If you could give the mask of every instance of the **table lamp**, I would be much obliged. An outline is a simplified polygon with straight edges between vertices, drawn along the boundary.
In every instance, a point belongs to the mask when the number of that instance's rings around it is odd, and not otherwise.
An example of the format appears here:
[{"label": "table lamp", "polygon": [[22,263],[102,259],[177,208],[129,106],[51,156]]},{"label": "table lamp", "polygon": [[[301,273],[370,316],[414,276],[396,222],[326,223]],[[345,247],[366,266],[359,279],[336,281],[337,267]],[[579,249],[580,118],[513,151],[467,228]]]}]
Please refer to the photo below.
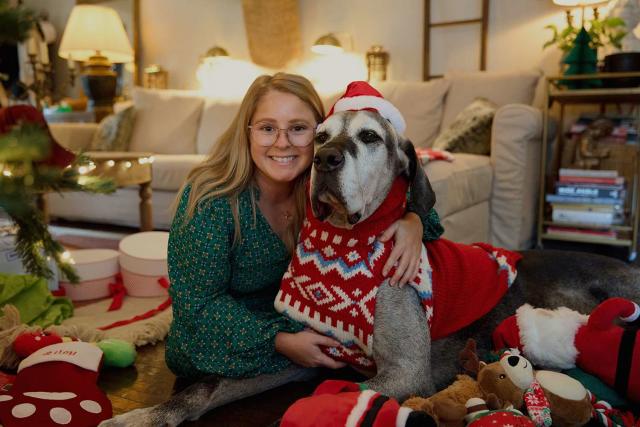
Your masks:
[{"label": "table lamp", "polygon": [[[597,20],[598,16],[597,6],[601,4],[608,3],[608,0],[553,0],[553,3],[559,6],[568,7],[580,7],[582,12],[581,21],[581,26],[584,26],[584,22],[585,8],[589,6],[593,7],[594,12],[594,16]],[[572,22],[572,18],[570,9],[567,9],[566,13],[567,17],[567,22],[570,26]]]},{"label": "table lamp", "polygon": [[84,62],[84,69],[81,77],[83,88],[89,99],[88,109],[94,112],[97,122],[113,112],[113,104],[116,93],[116,73],[112,68],[112,63],[121,63],[132,62],[134,57],[132,48],[121,20],[116,11],[108,7],[92,5],[76,5],[73,9],[66,25],[59,49],[59,56],[70,61],[79,61]]},{"label": "table lamp", "polygon": [[340,42],[337,38],[335,34],[329,33],[318,38],[314,43],[311,48],[314,53],[321,54],[329,54],[341,52],[344,50]]}]

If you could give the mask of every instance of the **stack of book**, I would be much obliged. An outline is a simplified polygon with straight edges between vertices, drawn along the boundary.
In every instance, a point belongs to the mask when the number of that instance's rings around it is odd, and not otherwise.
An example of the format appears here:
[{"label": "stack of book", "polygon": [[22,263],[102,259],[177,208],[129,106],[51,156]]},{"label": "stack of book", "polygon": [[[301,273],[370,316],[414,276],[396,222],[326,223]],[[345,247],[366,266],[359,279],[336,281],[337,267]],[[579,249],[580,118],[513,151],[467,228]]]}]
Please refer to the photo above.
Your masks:
[{"label": "stack of book", "polygon": [[626,195],[624,177],[618,175],[617,170],[594,170],[568,169],[562,168],[559,172],[559,179],[555,185],[555,194],[546,194],[546,201],[551,204],[553,226],[547,227],[547,234],[563,236],[581,235],[603,237],[615,239],[617,235],[616,230],[612,230],[610,226],[624,223],[624,203]]}]

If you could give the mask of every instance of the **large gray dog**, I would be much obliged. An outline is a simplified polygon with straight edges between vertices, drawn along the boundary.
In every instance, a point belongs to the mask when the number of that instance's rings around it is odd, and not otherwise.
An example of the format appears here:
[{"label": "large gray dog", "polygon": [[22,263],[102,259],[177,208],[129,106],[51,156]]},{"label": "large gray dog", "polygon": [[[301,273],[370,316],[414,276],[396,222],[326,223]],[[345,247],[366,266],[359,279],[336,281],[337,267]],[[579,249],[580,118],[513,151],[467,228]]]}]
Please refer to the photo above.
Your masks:
[{"label": "large gray dog", "polygon": [[[587,313],[609,296],[619,296],[640,302],[640,274],[636,269],[611,258],[588,254],[557,251],[525,251],[519,264],[517,279],[501,302],[488,314],[478,321],[449,337],[431,342],[426,316],[416,292],[410,287],[392,287],[385,282],[379,287],[375,310],[373,341],[373,357],[377,367],[377,374],[366,382],[371,388],[401,400],[412,394],[427,395],[448,384],[457,372],[456,356],[468,337],[475,337],[480,349],[489,349],[491,333],[501,320],[513,314],[518,307],[525,303],[547,308],[563,306]],[[367,219],[385,199],[393,181],[399,175],[404,174],[410,179],[413,205],[425,214],[435,204],[435,196],[410,144],[381,115],[368,111],[335,113],[319,127],[315,142],[316,152],[312,174],[311,196],[314,214],[336,226],[348,228]],[[312,377],[314,370],[292,367],[280,373],[239,380],[209,377],[187,388],[162,404],[124,414],[101,424],[105,426],[150,426],[177,425],[186,419],[196,419],[212,408],[270,389],[290,381]]]}]

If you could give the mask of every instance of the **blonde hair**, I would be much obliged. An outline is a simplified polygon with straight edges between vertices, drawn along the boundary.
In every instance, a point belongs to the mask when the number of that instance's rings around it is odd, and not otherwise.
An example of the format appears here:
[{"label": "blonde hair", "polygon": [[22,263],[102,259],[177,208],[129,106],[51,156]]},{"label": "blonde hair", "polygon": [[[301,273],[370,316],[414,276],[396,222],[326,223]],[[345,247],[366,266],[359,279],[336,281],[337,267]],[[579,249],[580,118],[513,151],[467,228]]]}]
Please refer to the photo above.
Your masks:
[{"label": "blonde hair", "polygon": [[[250,154],[248,127],[259,102],[265,94],[272,90],[293,94],[306,104],[313,111],[317,124],[323,120],[324,110],[321,99],[309,81],[302,76],[284,73],[277,73],[272,76],[264,75],[257,78],[251,85],[242,101],[238,112],[227,130],[222,134],[214,145],[207,159],[190,172],[185,183],[178,194],[178,198],[173,206],[177,207],[185,187],[191,186],[185,213],[183,217],[183,224],[192,217],[199,204],[211,198],[227,197],[232,209],[235,229],[233,245],[241,241],[239,214],[239,194],[247,188],[251,189],[250,195],[254,219],[256,214],[256,197],[252,184],[256,168]],[[309,175],[310,168],[297,178],[294,184],[294,195],[296,202],[296,209],[283,239],[288,250],[292,252],[300,229],[305,207],[305,183]]]}]

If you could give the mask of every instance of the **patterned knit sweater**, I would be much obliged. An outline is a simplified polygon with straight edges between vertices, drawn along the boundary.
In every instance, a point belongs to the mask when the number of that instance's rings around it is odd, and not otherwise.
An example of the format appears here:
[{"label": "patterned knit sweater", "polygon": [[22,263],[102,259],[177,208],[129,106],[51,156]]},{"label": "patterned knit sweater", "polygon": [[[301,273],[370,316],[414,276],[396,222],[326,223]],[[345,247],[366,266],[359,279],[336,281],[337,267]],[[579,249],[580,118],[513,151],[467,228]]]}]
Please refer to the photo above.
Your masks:
[{"label": "patterned knit sweater", "polygon": [[[367,369],[373,368],[372,352],[376,294],[384,279],[382,269],[392,249],[393,242],[382,243],[376,239],[384,230],[404,213],[407,182],[401,177],[394,182],[387,198],[371,217],[349,230],[337,228],[315,218],[308,202],[307,215],[295,253],[281,284],[275,303],[276,310],[326,335],[332,336],[343,344],[338,348],[325,348],[325,352],[333,358]],[[419,275],[409,284],[418,292],[425,310],[432,339],[442,338],[468,325],[488,312],[502,297],[516,277],[515,263],[521,258],[519,254],[483,244],[465,245],[441,239],[424,244]]]}]

